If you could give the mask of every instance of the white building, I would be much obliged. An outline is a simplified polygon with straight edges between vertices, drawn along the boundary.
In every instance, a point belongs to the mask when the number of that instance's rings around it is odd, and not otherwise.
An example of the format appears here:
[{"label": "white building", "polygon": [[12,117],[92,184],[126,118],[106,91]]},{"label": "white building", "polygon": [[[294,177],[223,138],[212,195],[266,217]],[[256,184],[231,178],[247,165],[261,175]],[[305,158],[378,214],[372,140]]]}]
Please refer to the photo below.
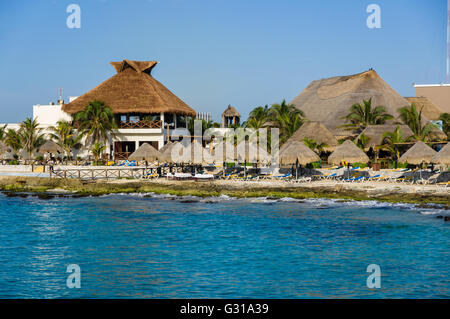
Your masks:
[{"label": "white building", "polygon": [[[42,105],[33,105],[33,118],[37,120],[44,133],[49,133],[49,127],[56,125],[59,120],[72,121],[72,115],[84,109],[88,103],[97,100],[103,102],[112,109],[117,123],[118,128],[108,142],[106,151],[113,159],[125,159],[141,145],[146,142],[158,149],[162,147],[173,135],[174,130],[187,129],[187,117],[196,117],[196,112],[171,92],[163,85],[151,76],[151,71],[158,62],[152,61],[136,61],[124,60],[120,62],[111,62],[117,73],[90,91],[78,97],[71,97],[66,105],[62,100],[58,104]],[[8,128],[17,129],[19,124],[8,124]],[[87,155],[87,151],[83,150],[79,153],[73,155]]]}]

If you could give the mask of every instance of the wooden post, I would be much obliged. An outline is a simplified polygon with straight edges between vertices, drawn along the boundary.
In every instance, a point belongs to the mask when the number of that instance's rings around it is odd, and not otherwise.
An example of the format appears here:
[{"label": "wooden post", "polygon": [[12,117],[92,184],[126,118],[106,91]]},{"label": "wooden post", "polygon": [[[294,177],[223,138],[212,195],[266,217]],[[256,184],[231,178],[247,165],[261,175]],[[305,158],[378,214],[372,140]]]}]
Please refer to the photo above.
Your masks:
[{"label": "wooden post", "polygon": [[78,168],[78,179],[81,179],[81,172]]}]

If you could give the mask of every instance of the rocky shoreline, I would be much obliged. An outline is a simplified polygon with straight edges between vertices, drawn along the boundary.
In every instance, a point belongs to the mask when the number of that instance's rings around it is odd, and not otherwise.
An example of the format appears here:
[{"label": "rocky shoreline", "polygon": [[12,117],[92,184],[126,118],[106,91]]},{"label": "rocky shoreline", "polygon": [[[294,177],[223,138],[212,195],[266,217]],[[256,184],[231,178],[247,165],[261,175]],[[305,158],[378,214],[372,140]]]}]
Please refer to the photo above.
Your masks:
[{"label": "rocky shoreline", "polygon": [[441,191],[433,191],[432,187],[414,189],[401,185],[388,186],[378,184],[375,188],[368,185],[349,183],[343,184],[317,183],[294,184],[282,182],[260,182],[206,181],[201,182],[189,181],[170,181],[163,179],[149,181],[137,180],[122,180],[85,182],[78,180],[52,179],[48,178],[0,176],[0,191],[9,196],[20,196],[27,197],[26,193],[34,193],[37,197],[44,199],[69,196],[73,197],[96,196],[118,193],[142,193],[165,194],[180,196],[215,197],[223,195],[238,198],[244,198],[261,197],[277,199],[288,197],[298,199],[323,198],[345,200],[373,200],[382,202],[415,204],[425,208],[433,208],[437,206],[450,211],[450,189]]}]

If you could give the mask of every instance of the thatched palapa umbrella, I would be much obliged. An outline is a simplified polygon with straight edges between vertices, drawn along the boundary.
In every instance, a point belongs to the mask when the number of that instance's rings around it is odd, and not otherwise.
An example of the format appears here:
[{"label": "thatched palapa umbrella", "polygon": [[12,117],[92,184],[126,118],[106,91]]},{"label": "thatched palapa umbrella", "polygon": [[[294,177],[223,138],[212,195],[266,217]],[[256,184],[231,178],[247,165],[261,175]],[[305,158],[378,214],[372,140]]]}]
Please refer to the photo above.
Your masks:
[{"label": "thatched palapa umbrella", "polygon": [[400,157],[399,162],[406,162],[410,164],[419,165],[423,163],[431,163],[433,157],[438,153],[423,142],[419,141]]},{"label": "thatched palapa umbrella", "polygon": [[63,151],[62,147],[58,145],[58,144],[51,140],[47,140],[39,149],[39,153],[52,153],[61,152]]},{"label": "thatched palapa umbrella", "polygon": [[129,156],[129,159],[138,161],[140,160],[152,162],[157,160],[159,159],[161,155],[159,151],[157,151],[154,147],[147,143],[143,143],[138,149]]},{"label": "thatched palapa umbrella", "polygon": [[337,165],[344,161],[350,163],[354,163],[358,162],[361,163],[365,163],[369,162],[369,157],[359,148],[351,141],[347,139],[344,143],[337,147],[335,151],[328,157],[328,163]]},{"label": "thatched palapa umbrella", "polygon": [[284,165],[293,164],[301,165],[305,165],[314,162],[320,161],[320,157],[302,142],[292,141],[283,150],[280,154],[280,163]]},{"label": "thatched palapa umbrella", "polygon": [[287,144],[280,153],[280,163],[285,165],[290,164],[295,165],[295,174],[297,179],[298,175],[298,165],[305,165],[313,162],[320,161],[320,157],[313,151],[309,148],[302,142],[297,141],[293,140]]},{"label": "thatched palapa umbrella", "polygon": [[432,157],[432,163],[440,164],[444,164],[445,165],[450,166],[450,143],[447,144],[447,145],[442,148],[439,152]]}]

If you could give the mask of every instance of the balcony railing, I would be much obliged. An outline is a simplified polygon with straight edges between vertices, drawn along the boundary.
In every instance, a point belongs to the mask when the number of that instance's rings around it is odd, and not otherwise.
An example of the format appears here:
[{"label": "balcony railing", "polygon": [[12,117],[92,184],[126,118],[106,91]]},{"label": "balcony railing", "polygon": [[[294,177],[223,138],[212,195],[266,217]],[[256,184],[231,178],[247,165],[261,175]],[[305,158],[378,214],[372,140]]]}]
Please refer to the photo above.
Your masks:
[{"label": "balcony railing", "polygon": [[128,158],[132,153],[130,152],[115,152],[114,155],[114,159],[117,160],[127,160]]},{"label": "balcony railing", "polygon": [[141,121],[133,122],[120,122],[119,125],[119,129],[132,129],[136,128],[143,129],[158,129],[162,128],[162,122],[161,120],[157,121],[147,120],[139,120]]}]

